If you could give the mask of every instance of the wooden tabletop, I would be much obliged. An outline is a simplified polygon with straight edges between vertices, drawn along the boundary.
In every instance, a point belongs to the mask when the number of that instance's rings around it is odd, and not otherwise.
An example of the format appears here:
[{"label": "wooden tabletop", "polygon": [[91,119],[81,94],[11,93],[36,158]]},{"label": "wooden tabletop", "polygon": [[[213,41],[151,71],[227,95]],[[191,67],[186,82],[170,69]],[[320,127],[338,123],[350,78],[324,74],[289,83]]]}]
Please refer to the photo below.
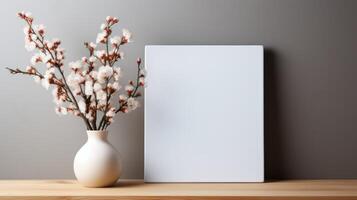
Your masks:
[{"label": "wooden tabletop", "polygon": [[225,199],[252,200],[273,199],[280,200],[284,199],[295,200],[307,199],[322,200],[333,200],[337,199],[352,200],[357,199],[357,180],[301,180],[275,181],[263,183],[149,183],[144,183],[140,180],[124,180],[119,182],[115,187],[107,188],[86,188],[78,184],[73,180],[0,180],[0,200],[23,199],[40,200],[49,199],[58,200],[62,199],[71,200],[82,200],[87,199],[92,200],[96,199],[107,200],[143,200],[147,199],[151,200],[158,199],[181,200]]}]

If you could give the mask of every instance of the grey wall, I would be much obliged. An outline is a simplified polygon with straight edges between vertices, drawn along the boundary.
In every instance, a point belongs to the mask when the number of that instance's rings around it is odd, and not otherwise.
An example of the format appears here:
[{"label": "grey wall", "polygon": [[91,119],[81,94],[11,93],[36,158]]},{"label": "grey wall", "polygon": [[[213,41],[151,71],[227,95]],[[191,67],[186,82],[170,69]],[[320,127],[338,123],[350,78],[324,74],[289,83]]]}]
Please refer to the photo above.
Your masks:
[{"label": "grey wall", "polygon": [[[127,0],[123,1],[115,0],[94,1],[82,0],[70,1],[12,0],[1,3],[0,12],[1,34],[0,47],[0,66],[24,66],[29,62],[30,54],[24,49],[22,28],[24,24],[15,15],[16,11],[29,10],[34,14],[37,20],[46,25],[50,36],[61,38],[67,51],[67,61],[78,59],[86,53],[82,45],[83,41],[94,40],[100,24],[107,15],[117,16],[121,19],[120,27],[126,27],[135,33],[135,43],[130,44],[125,50],[127,56],[123,65],[128,76],[134,76],[134,63],[136,56],[143,56],[145,44],[261,44],[265,45],[266,93],[266,178],[357,178],[357,105],[357,78],[357,1],[337,0],[196,0]],[[73,178],[72,161],[77,150],[86,140],[85,130],[81,121],[70,117],[57,117],[54,111],[51,94],[36,84],[31,79],[10,76],[5,70],[0,70],[0,77],[0,178]],[[110,139],[124,157],[124,178],[143,178],[143,108],[136,112],[116,118],[116,122],[110,129]]]}]

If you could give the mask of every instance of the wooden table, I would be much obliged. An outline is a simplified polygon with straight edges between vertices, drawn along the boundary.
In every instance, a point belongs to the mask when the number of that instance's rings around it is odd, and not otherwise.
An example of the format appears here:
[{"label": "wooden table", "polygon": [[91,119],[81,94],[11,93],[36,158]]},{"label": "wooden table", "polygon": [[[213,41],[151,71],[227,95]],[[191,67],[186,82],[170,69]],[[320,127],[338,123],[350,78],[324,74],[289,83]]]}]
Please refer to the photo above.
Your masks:
[{"label": "wooden table", "polygon": [[336,200],[340,199],[347,200],[357,200],[357,180],[302,180],[274,181],[263,183],[164,183],[155,183],[147,184],[140,180],[128,180],[120,181],[115,187],[109,188],[87,188],[83,187],[72,180],[0,180],[0,200],[26,199],[30,200],[82,200],[86,199],[91,200],[155,200],[163,199],[174,200],[202,200],[206,199],[211,200],[216,199],[231,200],[235,199],[242,200],[261,200],[265,199],[270,200],[284,200],[282,199],[297,200],[307,199],[316,200]]}]

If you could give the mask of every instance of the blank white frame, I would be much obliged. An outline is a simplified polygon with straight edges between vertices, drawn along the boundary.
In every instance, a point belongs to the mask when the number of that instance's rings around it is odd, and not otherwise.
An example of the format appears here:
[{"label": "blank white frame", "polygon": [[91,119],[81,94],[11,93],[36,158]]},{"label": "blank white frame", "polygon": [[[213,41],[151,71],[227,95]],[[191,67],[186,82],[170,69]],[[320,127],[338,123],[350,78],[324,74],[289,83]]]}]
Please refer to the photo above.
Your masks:
[{"label": "blank white frame", "polygon": [[264,182],[264,158],[263,79],[263,46],[255,45],[151,45],[145,47],[145,65],[148,72],[148,86],[145,90],[145,163],[144,176],[145,182]]}]

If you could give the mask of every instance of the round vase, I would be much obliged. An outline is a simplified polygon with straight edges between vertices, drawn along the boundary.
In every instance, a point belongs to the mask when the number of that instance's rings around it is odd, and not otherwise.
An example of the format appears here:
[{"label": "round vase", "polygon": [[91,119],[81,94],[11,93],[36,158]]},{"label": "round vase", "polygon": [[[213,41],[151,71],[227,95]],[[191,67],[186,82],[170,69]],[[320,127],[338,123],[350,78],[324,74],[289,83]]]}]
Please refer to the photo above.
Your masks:
[{"label": "round vase", "polygon": [[77,153],[74,160],[74,172],[77,179],[79,183],[87,187],[105,187],[114,185],[120,177],[122,171],[120,158],[118,153],[113,146],[107,141],[108,131],[87,131],[88,140],[80,149]]}]

